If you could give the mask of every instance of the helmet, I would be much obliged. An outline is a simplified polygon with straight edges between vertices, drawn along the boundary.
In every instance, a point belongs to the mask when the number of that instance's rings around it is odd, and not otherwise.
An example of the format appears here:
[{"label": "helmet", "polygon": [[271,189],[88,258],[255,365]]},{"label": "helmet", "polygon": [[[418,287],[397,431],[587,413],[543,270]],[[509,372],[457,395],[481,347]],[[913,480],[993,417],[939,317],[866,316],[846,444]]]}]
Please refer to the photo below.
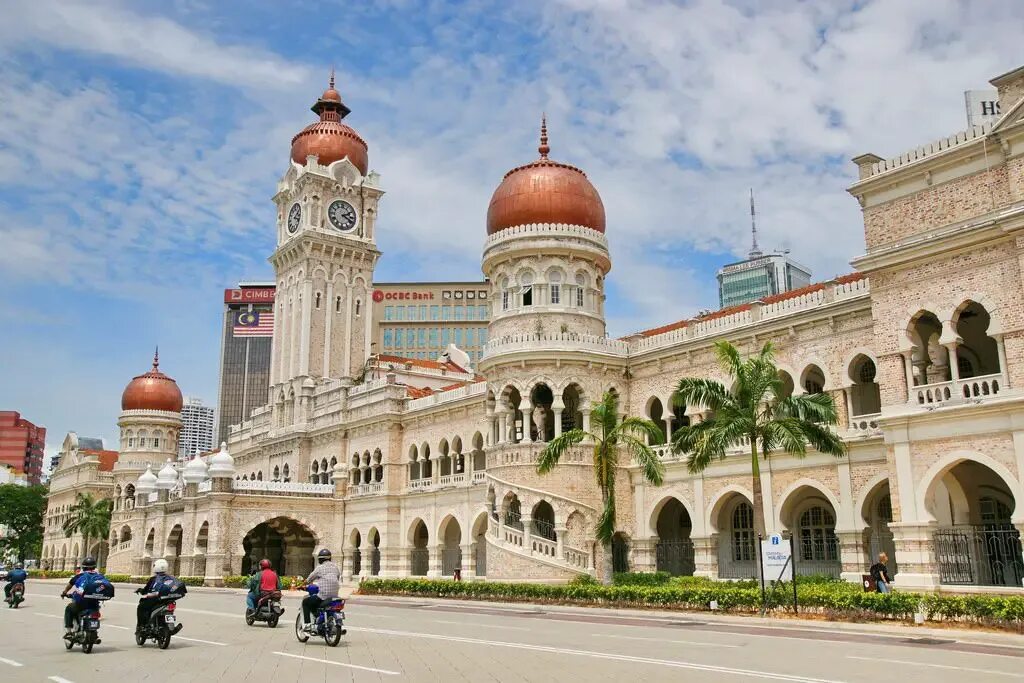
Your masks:
[{"label": "helmet", "polygon": [[259,568],[262,569],[271,569],[271,562],[267,559],[262,559],[259,563]]},{"label": "helmet", "polygon": [[168,564],[166,560],[162,559],[156,559],[153,564],[153,572],[159,574],[166,573],[168,569]]},{"label": "helmet", "polygon": [[96,569],[97,563],[96,559],[92,557],[86,557],[82,562],[80,567],[84,570],[92,570]]},{"label": "helmet", "polygon": [[15,564],[15,569],[24,569],[24,567],[23,563],[19,562]]},{"label": "helmet", "polygon": [[322,563],[323,562],[332,560],[332,552],[328,549],[324,548],[317,553],[318,561]]}]

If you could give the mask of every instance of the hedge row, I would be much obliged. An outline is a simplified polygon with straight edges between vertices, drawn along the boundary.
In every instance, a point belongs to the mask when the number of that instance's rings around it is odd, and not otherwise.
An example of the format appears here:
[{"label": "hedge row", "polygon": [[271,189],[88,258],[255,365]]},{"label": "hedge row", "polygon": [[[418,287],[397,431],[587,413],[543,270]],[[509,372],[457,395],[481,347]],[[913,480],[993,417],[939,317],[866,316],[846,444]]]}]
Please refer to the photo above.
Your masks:
[{"label": "hedge row", "polygon": [[[60,571],[54,570],[29,570],[28,574],[30,578],[44,579],[63,578],[70,578],[76,574],[72,571],[64,570]],[[113,583],[122,583],[145,584],[148,580],[150,576],[135,576],[124,574],[109,573],[104,575]],[[200,586],[204,585],[204,577],[186,576],[179,576],[178,578],[188,586]]]},{"label": "hedge row", "polygon": [[[719,610],[740,613],[756,613],[761,607],[760,587],[699,579],[686,582],[673,581],[660,585],[602,585],[584,582],[559,585],[513,583],[469,582],[417,579],[375,579],[362,582],[359,593],[375,595],[406,595],[522,602],[560,603],[598,606],[667,608],[700,611],[709,609],[714,600]],[[864,592],[858,584],[831,581],[796,584],[800,610],[841,618],[864,618],[910,620],[919,610],[931,621],[962,621],[1021,628],[1024,624],[1024,596],[921,594],[898,592],[886,594]],[[783,584],[775,592],[769,591],[769,608],[787,611],[792,610],[792,584]]]}]

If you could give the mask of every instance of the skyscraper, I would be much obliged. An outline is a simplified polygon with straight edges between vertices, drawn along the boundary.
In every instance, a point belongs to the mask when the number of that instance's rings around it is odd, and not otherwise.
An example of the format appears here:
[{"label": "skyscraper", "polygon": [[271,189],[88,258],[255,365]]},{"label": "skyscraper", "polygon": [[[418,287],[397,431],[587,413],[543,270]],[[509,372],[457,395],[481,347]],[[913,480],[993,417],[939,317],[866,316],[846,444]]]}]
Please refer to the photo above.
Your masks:
[{"label": "skyscraper", "polygon": [[183,404],[181,417],[182,421],[182,427],[179,438],[178,449],[179,459],[187,459],[198,452],[204,452],[212,450],[215,424],[215,411],[213,407],[206,406],[200,398],[186,398]]},{"label": "skyscraper", "polygon": [[25,476],[31,485],[41,484],[45,444],[46,428],[36,425],[25,419],[17,411],[0,411],[0,465],[7,465]]},{"label": "skyscraper", "polygon": [[224,289],[224,306],[218,404],[216,415],[217,430],[214,442],[226,440],[229,427],[248,419],[252,409],[267,403],[271,363],[271,344],[273,333],[275,288],[273,283],[240,283],[237,289]]}]

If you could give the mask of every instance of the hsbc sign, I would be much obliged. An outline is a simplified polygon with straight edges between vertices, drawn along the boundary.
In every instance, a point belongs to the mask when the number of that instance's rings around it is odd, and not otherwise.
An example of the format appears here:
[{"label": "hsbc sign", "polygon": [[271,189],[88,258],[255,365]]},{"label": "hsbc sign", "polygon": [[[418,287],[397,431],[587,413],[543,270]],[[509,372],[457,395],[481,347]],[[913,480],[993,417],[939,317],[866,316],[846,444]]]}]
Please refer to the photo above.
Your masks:
[{"label": "hsbc sign", "polygon": [[246,304],[253,303],[271,303],[274,301],[276,288],[272,287],[252,287],[254,288],[234,289],[224,289],[224,303]]}]

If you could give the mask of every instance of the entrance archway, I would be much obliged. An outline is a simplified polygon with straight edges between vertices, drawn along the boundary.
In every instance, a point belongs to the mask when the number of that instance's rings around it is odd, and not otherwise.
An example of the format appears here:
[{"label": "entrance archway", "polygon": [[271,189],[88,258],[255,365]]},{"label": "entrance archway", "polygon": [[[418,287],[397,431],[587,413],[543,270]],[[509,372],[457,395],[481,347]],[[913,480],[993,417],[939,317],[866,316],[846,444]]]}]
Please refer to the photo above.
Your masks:
[{"label": "entrance archway", "polygon": [[369,545],[368,545],[370,564],[370,575],[377,576],[380,572],[380,537],[379,533],[375,528],[371,528],[368,534]]},{"label": "entrance archway", "polygon": [[410,532],[410,543],[411,547],[409,552],[410,572],[411,576],[426,576],[429,569],[429,532],[424,521],[417,519]]},{"label": "entrance archway", "polygon": [[442,576],[453,576],[456,569],[462,570],[461,546],[462,536],[461,528],[458,521],[453,517],[449,517],[441,523],[439,534],[442,544]]},{"label": "entrance archway", "polygon": [[180,573],[180,557],[182,548],[183,532],[182,526],[180,524],[173,527],[168,537],[164,552],[164,559],[168,561],[169,571],[172,575],[176,575]]},{"label": "entrance archway", "polygon": [[613,535],[611,547],[612,551],[613,567],[613,573],[624,573],[630,571],[629,558],[629,552],[630,550],[628,538],[619,531]]},{"label": "entrance archway", "polygon": [[753,508],[748,498],[740,493],[733,493],[722,501],[717,517],[717,526],[719,530],[718,543],[718,578],[739,579],[757,578],[757,552]]},{"label": "entrance archway", "polygon": [[686,576],[693,575],[695,569],[694,550],[691,538],[692,522],[686,507],[676,498],[669,498],[661,505],[656,517],[655,528],[658,538],[656,549],[656,558],[657,570],[666,572],[674,576]]},{"label": "entrance archway", "polygon": [[362,570],[362,557],[361,546],[362,538],[358,530],[353,530],[351,540],[352,549],[351,566],[351,573],[353,577],[359,576]]},{"label": "entrance archway", "polygon": [[488,525],[488,516],[486,512],[482,512],[477,517],[473,527],[473,539],[475,547],[475,576],[486,576],[487,572],[487,543],[486,536]]},{"label": "entrance archway", "polygon": [[246,575],[255,571],[260,560],[264,558],[269,559],[279,575],[305,576],[313,570],[313,552],[318,540],[310,530],[295,520],[285,517],[277,517],[257,525],[248,532],[243,541],[244,555],[242,559],[241,574]]}]

